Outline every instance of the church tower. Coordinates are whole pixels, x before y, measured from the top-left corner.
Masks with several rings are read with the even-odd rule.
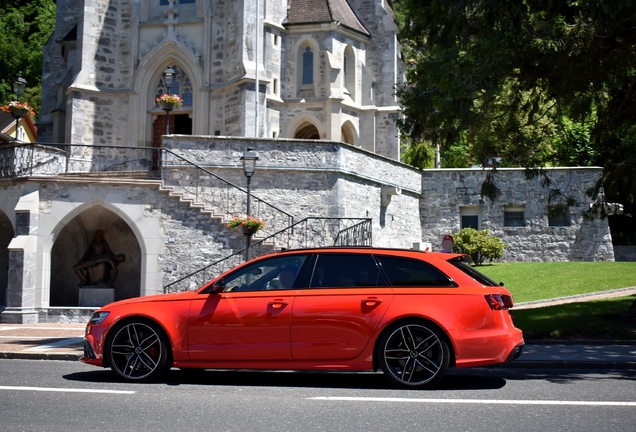
[[[182,108],[168,113],[170,134],[275,138],[295,138],[342,141],[394,159],[399,159],[399,141],[396,123],[399,111],[393,88],[402,81],[404,73],[392,10],[386,0],[260,0],[256,1],[174,0],[57,0],[57,28],[45,48],[42,113],[39,125],[40,141],[113,146],[159,146],[166,131],[166,113],[154,101],[165,92],[180,95],[183,100]],[[163,72],[169,68],[174,72],[172,84],[165,82]]]

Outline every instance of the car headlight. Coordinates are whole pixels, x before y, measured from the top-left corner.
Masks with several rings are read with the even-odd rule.
[[[89,324],[95,325],[99,324],[108,316],[110,312],[94,312],[89,320]]]

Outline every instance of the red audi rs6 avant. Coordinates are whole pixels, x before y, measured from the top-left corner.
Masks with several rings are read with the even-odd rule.
[[[459,368],[488,365],[509,361],[519,356],[524,343],[521,330],[514,327],[509,310],[514,304],[510,292],[464,262],[464,255],[363,247],[331,247],[285,251],[256,258],[217,277],[196,291],[135,298],[108,304],[95,312],[87,325],[83,362],[109,368],[127,381],[155,380],[172,367],[189,368],[296,370],[380,370],[396,385],[408,388],[426,388],[437,382],[451,366]]]

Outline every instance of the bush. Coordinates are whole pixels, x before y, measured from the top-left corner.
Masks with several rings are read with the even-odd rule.
[[[490,234],[488,230],[479,231],[472,228],[465,228],[454,234],[453,235],[455,243],[453,250],[454,252],[463,253],[470,256],[475,265],[482,265],[485,260],[491,261],[501,258],[507,245],[503,243],[500,239]]]

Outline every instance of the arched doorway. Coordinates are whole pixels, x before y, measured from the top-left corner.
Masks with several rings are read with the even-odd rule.
[[[96,205],[82,212],[69,222],[60,232],[56,239],[51,251],[51,267],[50,298],[49,305],[53,307],[79,307],[79,298],[80,280],[73,268],[83,256],[94,238],[97,231],[102,230],[104,239],[114,254],[124,254],[126,259],[117,266],[118,273],[113,285],[115,292],[115,300],[119,300],[139,296],[141,279],[141,249],[138,241],[132,230],[124,220],[112,211],[100,205]]]
[[[320,135],[318,130],[312,123],[306,123],[300,127],[294,135],[294,138],[301,139],[305,139],[316,140],[320,139]]]
[[[163,75],[160,76],[154,91],[155,95],[155,99],[166,93],[179,95],[183,101],[183,105],[178,109],[169,112],[169,119],[170,122],[168,132],[170,134],[192,135],[192,120],[189,114],[192,112],[193,104],[193,86],[188,74],[184,71],[182,67],[176,64],[173,64],[169,67],[175,72],[169,89],[164,81]],[[156,115],[153,120],[153,147],[161,147],[161,136],[166,134],[166,116],[164,111],[164,115]]]
[[[14,230],[10,220],[5,213],[0,211],[0,309],[7,304],[6,301],[6,295],[8,282],[9,254],[8,247],[14,236]]]
[[[344,123],[341,129],[341,141],[342,141],[348,144],[354,145],[356,144],[355,140],[355,136],[356,136],[355,130],[351,122],[347,121],[348,122]]]

